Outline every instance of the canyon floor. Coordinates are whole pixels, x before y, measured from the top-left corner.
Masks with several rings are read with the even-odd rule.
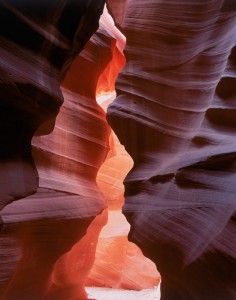
[[[88,294],[89,299],[100,300],[152,300],[160,300],[160,290],[158,286],[156,289],[147,289],[139,291],[127,290],[115,289],[107,288],[87,287],[86,286],[86,290]]]

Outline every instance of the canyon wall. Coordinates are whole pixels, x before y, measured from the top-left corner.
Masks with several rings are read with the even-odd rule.
[[[1,26],[0,51],[0,123],[1,148],[0,153],[0,300],[42,300],[87,299],[84,286],[95,259],[95,251],[100,231],[107,221],[108,213],[105,207],[110,205],[110,214],[115,222],[122,201],[120,175],[124,175],[125,168],[118,172],[121,167],[119,152],[116,161],[114,149],[108,153],[110,131],[105,119],[105,113],[96,103],[96,93],[109,92],[114,89],[114,79],[125,61],[122,53],[125,42],[107,20],[101,20],[100,30],[90,38],[97,29],[105,1],[101,0],[43,2],[31,4],[23,1],[0,1],[0,22]],[[134,165],[125,180],[125,202],[123,211],[131,226],[128,239],[137,244],[145,255],[154,262],[162,277],[161,291],[163,300],[234,300],[236,296],[235,253],[235,129],[235,56],[236,10],[235,1],[198,0],[159,1],[107,0],[108,8],[116,23],[127,39],[125,50],[126,65],[121,71],[116,84],[117,98],[108,108],[108,121],[132,158]],[[98,255],[104,264],[96,264],[87,282],[103,286],[140,289],[145,285],[134,282],[134,278],[151,285],[155,285],[154,268],[145,268],[141,252],[124,238],[128,228],[123,226],[102,233]],[[96,179],[99,169],[108,155],[108,159],[100,176],[99,186],[106,191],[107,181],[111,190],[103,197],[97,186]],[[111,254],[115,254],[119,263],[114,269],[106,249]],[[105,281],[99,276],[110,273]],[[54,124],[64,98],[65,102]],[[121,261],[123,270],[116,271]],[[33,147],[31,151],[31,141],[34,134]],[[115,181],[111,174],[115,170]],[[85,50],[78,56],[87,43]]]
[[[113,16],[117,25],[126,37],[127,41],[125,50],[126,64],[119,75],[116,84],[117,97],[108,109],[108,120],[119,139],[133,159],[134,165],[125,180],[125,203],[123,211],[131,225],[129,239],[137,244],[146,256],[153,260],[162,276],[161,291],[161,299],[187,299],[232,300],[236,298],[235,253],[234,248],[235,242],[235,150],[235,57],[236,7],[233,1],[146,1],[118,1],[108,0],[108,9]]]
[[[94,2],[90,6],[80,3],[65,2],[50,6],[45,4],[35,6],[10,4],[3,2],[3,7],[14,15],[13,21],[23,23],[23,30],[37,31],[46,39],[38,54],[35,50],[28,53],[26,47],[21,48],[16,37],[13,50],[14,60],[4,61],[7,73],[10,65],[14,68],[16,73],[12,85],[24,82],[25,88],[21,94],[19,89],[13,97],[21,96],[21,102],[26,105],[15,109],[9,107],[10,112],[14,111],[21,119],[13,125],[16,131],[23,126],[23,110],[32,109],[27,107],[27,103],[37,106],[40,101],[45,101],[43,108],[36,107],[33,115],[26,119],[30,132],[27,145],[21,135],[16,142],[12,136],[12,143],[20,142],[16,150],[12,144],[4,144],[9,154],[12,146],[17,153],[19,162],[27,155],[17,150],[27,146],[29,161],[30,172],[26,173],[26,166],[17,164],[13,157],[9,157],[10,168],[8,177],[1,176],[1,186],[6,185],[9,196],[16,195],[7,202],[2,196],[3,206],[0,214],[3,225],[0,235],[0,300],[41,300],[88,299],[83,285],[88,284],[120,288],[139,289],[156,286],[160,278],[153,263],[144,257],[136,245],[129,243],[127,239],[128,226],[120,211],[123,200],[123,178],[132,165],[132,161],[119,144],[117,138],[110,136],[111,131],[106,121],[105,112],[96,102],[96,96],[114,92],[114,81],[125,62],[123,51],[125,44],[125,38],[114,25],[113,21],[106,10],[101,17],[99,29],[84,46],[85,42],[95,29],[102,7],[98,11]],[[95,255],[99,233],[107,221],[108,216],[113,218],[108,234],[103,234],[100,239],[95,262]],[[66,59],[63,66],[62,57],[48,46],[49,42],[65,47]],[[78,15],[78,10],[81,14],[81,22],[67,18]],[[46,89],[50,96],[41,95],[42,84],[46,85]],[[106,157],[108,158],[98,177],[98,187],[96,180],[98,172]],[[55,14],[55,19],[47,20],[47,9],[49,14]],[[28,68],[33,59],[37,58],[29,73]],[[76,36],[72,37],[70,30],[76,30]],[[24,187],[24,194],[16,189]],[[67,41],[69,37],[74,39],[72,44]],[[57,106],[52,106],[52,102],[58,100]],[[22,135],[29,133],[23,127]],[[54,100],[54,93],[58,93],[58,99]],[[93,18],[91,25],[86,18]],[[56,62],[59,68],[53,68]],[[95,19],[94,5],[97,15]],[[105,208],[109,205],[109,213]],[[26,31],[25,38],[30,34]],[[81,50],[80,56],[75,56]],[[52,80],[52,74],[57,77]],[[11,134],[5,131],[4,135]]]
[[[87,299],[84,287],[84,282],[93,263],[96,241],[100,230],[107,220],[106,214],[101,214],[105,207],[103,198],[96,185],[95,179],[98,169],[105,159],[109,148],[108,141],[110,130],[105,119],[105,114],[95,101],[97,79],[111,58],[111,38],[100,30],[79,58],[81,83],[77,80],[72,80],[74,69],[77,68],[78,60],[75,61],[64,83],[64,88],[60,91],[60,86],[72,62],[98,27],[98,23],[105,1],[67,1],[28,3],[21,1],[1,1],[0,7],[1,37],[1,93],[1,168],[0,185],[1,197],[0,270],[0,298],[6,300],[64,299],[68,297],[83,299]],[[74,270],[80,274],[79,279],[69,273],[67,280],[63,280],[71,266],[75,261],[75,254],[78,261]],[[38,137],[33,140],[33,150],[31,153],[31,140],[33,135],[39,136],[50,133],[55,126],[55,132],[45,138]],[[94,227],[88,239],[84,237],[90,225]],[[55,124],[55,120],[64,99],[65,103]],[[96,152],[96,156],[92,155],[91,149]],[[71,249],[71,255],[66,255]]]
[[[0,151],[1,161],[1,208],[14,200],[22,198],[35,192],[37,188],[37,175],[31,155],[30,142],[35,130],[40,134],[47,133],[51,131],[63,99],[59,86],[72,61],[83,48],[85,44],[98,27],[98,20],[103,8],[104,1],[59,1],[49,4],[44,1],[30,4],[24,1],[1,1],[0,7],[1,37],[1,112],[1,136],[2,146]]]

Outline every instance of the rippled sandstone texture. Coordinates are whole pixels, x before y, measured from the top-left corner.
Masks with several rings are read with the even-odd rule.
[[[235,128],[234,105],[235,95],[235,49],[229,54],[235,43],[235,1],[146,1],[108,1],[109,9],[127,38],[126,56],[127,62],[119,77],[117,84],[118,98],[110,107],[109,120],[134,161],[134,167],[126,180],[126,202],[124,211],[132,226],[129,238],[138,244],[145,254],[155,262],[162,275],[162,299],[235,300],[235,216],[234,162],[235,150],[234,134]],[[75,264],[78,251],[82,257],[89,257],[88,245],[93,258],[94,245],[100,226],[106,222],[106,215],[100,215],[101,219],[93,223],[95,211],[101,211],[104,205],[94,185],[86,196],[86,207],[81,207],[83,185],[79,185],[75,173],[64,182],[59,171],[67,175],[68,169],[64,162],[78,157],[68,157],[65,147],[58,142],[57,136],[63,128],[56,128],[53,148],[61,158],[57,166],[52,163],[55,155],[49,154],[39,165],[41,187],[36,194],[23,200],[13,201],[37,192],[38,181],[30,149],[30,143],[33,133],[40,135],[50,133],[63,98],[59,86],[70,64],[95,30],[104,1],[70,1],[42,2],[38,5],[15,1],[0,1],[1,41],[0,59],[1,73],[1,178],[0,185],[2,217],[5,224],[1,231],[0,255],[1,261],[0,294],[3,300],[63,299],[67,296],[72,298],[87,299],[82,284],[73,273],[79,272],[83,264],[90,268],[91,258],[82,260],[72,272],[68,266]],[[69,87],[65,84],[63,91],[68,100],[60,121],[65,125],[67,111],[74,111],[74,101],[79,93],[85,100],[95,87],[96,75],[91,82],[93,89],[83,92],[73,84]],[[87,154],[80,152],[89,174],[95,176],[97,170],[88,169]],[[82,239],[90,223],[93,227],[88,233],[93,235],[94,241]],[[96,206],[92,207],[91,194],[96,196]],[[36,142],[34,155],[41,151],[40,146]],[[103,160],[105,153],[96,158],[98,164]],[[87,112],[91,109],[86,104],[82,109]],[[48,147],[52,141],[44,143],[46,152]],[[69,131],[74,127],[70,124],[64,132]],[[74,135],[73,140],[82,137]],[[52,171],[46,172],[46,165]],[[82,91],[87,85],[81,85]]]
[[[19,200],[7,205],[2,209],[1,214],[4,224],[0,237],[1,244],[0,253],[0,298],[6,300],[33,300],[42,299],[46,300],[83,299],[87,299],[84,284],[94,261],[99,232],[107,221],[107,210],[97,216],[105,207],[104,199],[98,189],[95,181],[97,173],[108,152],[108,138],[110,131],[105,119],[105,113],[96,103],[96,93],[106,93],[114,90],[114,80],[125,61],[122,52],[126,41],[115,27],[111,19],[103,16],[100,21],[100,28],[89,41],[79,56],[75,58],[62,84],[61,100],[55,113],[48,108],[52,114],[35,132],[32,150],[39,177],[39,187],[33,196],[18,195]],[[101,247],[102,259],[99,258],[99,269],[94,277],[89,278],[99,285],[99,276],[101,275],[108,286],[140,289],[157,284],[159,276],[154,267],[141,253],[134,244],[127,243],[127,231],[123,232],[122,224],[116,226],[116,231],[103,240],[105,247]],[[121,157],[111,158],[108,167],[117,173],[115,177],[118,182],[114,195],[110,190],[105,189],[107,202],[123,203],[123,189],[120,177],[124,177],[124,172],[130,168],[131,162],[120,173],[116,166],[121,163]],[[43,16],[37,20],[36,16],[40,7],[20,6],[16,10],[4,4],[30,26],[36,27],[33,21],[28,19],[34,7],[34,18],[37,22],[37,30],[41,30]],[[51,41],[57,37],[58,33],[46,20],[44,25],[51,33],[45,31],[44,35]],[[14,184],[17,179],[15,175],[23,170],[14,163],[10,173]],[[43,137],[38,136],[49,133],[54,126],[55,116],[64,97],[64,103],[60,110],[53,132]],[[35,64],[35,71],[28,80],[44,80],[37,77],[37,70],[44,66]],[[65,73],[65,69],[54,86],[50,86],[52,92],[57,88],[60,94],[59,85]],[[114,268],[112,273],[101,271],[101,265],[106,262],[106,268]],[[76,9],[73,5],[64,12],[62,4],[62,15],[71,16],[71,9]],[[33,186],[26,175],[27,190]],[[36,101],[41,87],[39,82],[35,94]],[[19,76],[27,76],[25,69],[19,70]],[[105,170],[104,175],[112,181],[112,175]],[[117,229],[124,234],[116,237]],[[30,84],[23,91],[30,92]],[[65,31],[69,23],[65,23],[63,29]],[[26,10],[26,15],[22,14],[21,9]],[[106,247],[107,241],[111,243],[110,247]],[[121,251],[116,252],[118,244]],[[62,36],[58,36],[57,44]],[[48,101],[44,107],[50,106]],[[112,261],[116,255],[116,263]],[[16,60],[22,60],[16,55]],[[46,55],[42,50],[41,56]],[[48,63],[47,68],[53,67]],[[29,194],[34,193],[30,189]],[[43,61],[39,58],[38,63]],[[109,156],[113,155],[111,150]],[[104,186],[105,181],[101,180]]]
[[[21,300],[58,299],[68,297],[75,299],[87,299],[83,284],[94,258],[94,246],[90,247],[90,243],[96,244],[98,233],[107,220],[106,213],[95,218],[106,206],[96,186],[95,179],[97,171],[104,160],[108,150],[108,136],[110,131],[105,120],[105,114],[97,105],[95,99],[96,81],[110,59],[109,52],[105,50],[105,59],[99,61],[98,69],[94,60],[98,53],[92,47],[80,57],[81,61],[87,59],[93,61],[84,70],[90,76],[80,90],[70,87],[70,91],[63,89],[65,101],[54,133],[49,138],[34,140],[34,157],[40,177],[39,182],[31,152],[31,139],[33,135],[47,134],[54,128],[55,118],[63,101],[60,85],[72,62],[98,27],[98,21],[103,9],[104,1],[66,1],[31,3],[20,1],[0,1],[1,41],[0,75],[1,79],[1,153],[0,196],[2,225],[0,237],[0,298],[6,300]],[[61,280],[61,270],[70,270],[70,263],[74,261],[75,253],[80,259],[76,271],[86,271],[76,280],[68,276],[68,280]],[[101,49],[110,47],[110,40],[101,32],[97,37]],[[94,229],[87,240],[84,236],[90,224]],[[91,156],[90,148],[96,149],[96,157]],[[83,62],[80,71],[83,75],[83,66]],[[69,141],[72,147],[68,152]],[[79,127],[83,123],[84,131]],[[88,59],[87,54],[93,55]],[[66,255],[70,249],[70,255]]]
[[[63,100],[59,86],[72,61],[85,45],[98,26],[98,20],[103,9],[104,1],[58,1],[49,3],[45,1],[31,3],[23,1],[0,1],[1,39],[1,74],[1,119],[1,183],[1,208],[15,199],[22,198],[35,192],[37,188],[37,176],[32,159],[30,144],[31,139],[35,131],[39,134],[48,133],[52,130],[55,119]]]
[[[108,120],[121,142],[134,160],[134,166],[125,180],[125,203],[123,211],[132,226],[128,237],[141,248],[145,255],[154,261],[162,276],[161,299],[166,300],[218,300],[223,299],[232,300],[236,298],[235,215],[235,149],[235,66],[236,7],[234,1],[145,1],[120,1],[108,0],[108,8],[127,40],[127,44],[124,52],[127,61],[116,82],[117,99],[108,107]]]
[[[160,281],[160,276],[154,263],[144,256],[139,248],[133,243],[129,242],[127,237],[130,227],[121,210],[124,203],[124,190],[123,181],[126,175],[133,165],[133,161],[119,142],[117,138],[112,131],[110,142],[110,154],[105,162],[99,170],[97,178],[97,182],[100,189],[103,194],[108,207],[108,222],[103,228],[99,236],[94,264],[86,282],[86,286],[107,287],[114,289],[137,290],[152,288],[157,286]],[[114,93],[109,95],[104,95],[98,98],[98,102],[106,111],[107,105],[113,101],[115,96]],[[106,299],[110,298],[107,294]]]

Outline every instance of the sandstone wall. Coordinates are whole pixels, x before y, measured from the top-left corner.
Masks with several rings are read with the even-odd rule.
[[[125,179],[125,203],[123,211],[131,225],[129,239],[139,245],[145,255],[154,261],[162,277],[162,299],[234,299],[236,294],[235,285],[235,253],[233,249],[235,242],[235,196],[235,111],[235,69],[235,49],[236,13],[233,1],[147,1],[115,1],[109,0],[108,8],[127,40],[125,51],[126,63],[118,78],[116,85],[117,97],[108,109],[108,120],[121,142],[134,160],[134,166]],[[125,6],[125,12],[120,9]]]

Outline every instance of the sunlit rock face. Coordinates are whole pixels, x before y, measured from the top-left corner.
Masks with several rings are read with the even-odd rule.
[[[33,134],[37,129],[37,134],[47,133],[52,130],[55,119],[63,100],[59,85],[72,61],[83,48],[85,44],[98,27],[98,21],[105,1],[68,1],[62,0],[49,3],[45,0],[39,2],[17,1],[0,1],[1,53],[0,58],[1,112],[1,147],[0,154],[1,160],[0,179],[0,208],[16,199],[22,198],[35,192],[37,188],[38,178],[31,155],[30,142]]]
[[[108,107],[108,120],[121,142],[134,160],[134,166],[125,180],[125,203],[123,210],[131,225],[129,239],[134,242],[141,248],[145,255],[154,261],[162,277],[162,299],[185,299],[233,300],[236,296],[235,255],[234,247],[235,243],[235,153],[236,148],[235,139],[235,55],[236,11],[232,1],[145,1],[118,1],[108,0],[108,9],[126,37],[127,43],[124,53],[127,61],[116,82],[117,99]],[[125,12],[120,8],[125,7]]]
[[[129,231],[130,227],[120,210],[114,210],[108,209],[108,224],[103,228],[99,237],[94,264],[86,282],[87,286],[107,287],[110,288],[132,290],[141,290],[156,287],[160,281],[160,276],[156,269],[156,265],[144,256],[139,248],[134,244],[128,241],[127,235]]]
[[[109,141],[110,129],[107,123],[104,110],[96,103],[96,89],[98,78],[112,58],[112,45],[115,44],[115,40],[109,36],[105,30],[100,27],[96,34],[90,39],[85,48],[73,63],[65,79],[62,84],[62,92],[65,100],[57,119],[54,131],[49,135],[41,138],[36,137],[33,141],[33,151],[35,160],[39,173],[39,186],[78,195],[78,204],[77,211],[74,211],[75,215],[83,217],[96,215],[102,211],[106,206],[102,195],[97,187],[96,180],[97,173],[102,164],[105,160],[109,149]]]
[[[48,136],[34,140],[34,151],[36,164],[39,170],[40,186],[63,191],[77,196],[77,202],[72,202],[70,212],[71,216],[83,218],[100,214],[106,206],[103,197],[96,184],[96,176],[99,168],[106,158],[109,148],[109,139],[110,129],[106,121],[105,113],[96,101],[96,89],[98,78],[112,58],[112,49],[116,44],[115,40],[101,26],[96,34],[90,39],[85,48],[73,63],[64,81],[62,90],[65,100],[57,119],[54,131]],[[46,297],[57,300],[72,297],[82,299],[88,299],[84,290],[84,283],[94,262],[97,240],[101,229],[107,221],[107,211],[101,215],[97,216],[89,227],[85,236],[75,244],[71,250],[58,260],[53,271],[51,287]],[[71,201],[66,201],[64,205],[66,210]],[[58,207],[57,202],[54,207]]]
[[[102,32],[98,33],[80,57],[81,63],[81,90],[74,88],[73,83],[68,90],[67,83],[70,79],[70,72],[65,82],[62,94],[59,86],[72,62],[98,27],[98,21],[103,9],[104,1],[59,1],[50,3],[30,4],[23,1],[1,1],[0,7],[2,36],[1,41],[1,129],[2,141],[4,145],[1,149],[1,199],[1,219],[3,224],[0,235],[0,298],[6,300],[27,300],[58,299],[58,293],[64,300],[67,296],[73,299],[87,299],[83,284],[94,257],[94,250],[87,253],[88,248],[95,249],[98,234],[107,219],[106,213],[94,218],[103,211],[105,205],[95,181],[97,171],[108,153],[108,139],[110,131],[105,119],[105,113],[95,102],[96,83],[98,78],[110,59],[110,39]],[[70,270],[70,262],[74,262],[75,252],[81,265],[85,264],[84,273],[75,284],[71,277],[62,284],[61,269]],[[33,134],[38,135],[47,134],[53,129],[56,116],[63,101],[63,95],[66,100],[59,117],[55,132],[44,139],[40,137],[34,140],[33,154],[39,174],[39,178],[32,159],[31,148],[31,139]],[[89,240],[83,238],[90,224],[97,230],[93,230]],[[105,49],[103,54],[97,49],[92,49],[96,39],[101,49]],[[83,70],[91,75],[84,82]],[[95,69],[97,54],[99,58],[99,67]],[[96,152],[96,156],[91,155],[91,148]],[[77,267],[79,274],[83,267]],[[82,63],[88,59],[88,64]],[[66,144],[70,142],[71,148]],[[71,250],[70,256],[66,254]]]
[[[105,162],[99,170],[97,178],[97,182],[100,189],[108,206],[108,222],[102,230],[98,240],[94,264],[86,282],[86,286],[91,286],[106,287],[116,289],[139,290],[157,287],[160,280],[160,276],[153,262],[146,258],[138,247],[134,244],[128,241],[127,235],[129,231],[130,227],[121,210],[124,203],[124,190],[123,181],[126,175],[133,165],[133,161],[122,146],[113,132],[110,139],[110,154]],[[106,110],[109,102],[113,101],[115,94],[109,94],[98,98],[100,105]]]
[[[39,177],[39,187],[36,194],[22,199],[6,206],[1,213],[4,223],[0,238],[2,247],[0,253],[1,262],[0,299],[5,300],[40,300],[88,299],[83,286],[94,263],[96,246],[101,228],[107,223],[108,211],[103,209],[107,206],[120,208],[123,203],[123,178],[132,165],[132,160],[125,155],[122,147],[118,148],[114,159],[114,146],[119,141],[110,139],[109,163],[105,166],[98,184],[105,195],[105,199],[97,187],[96,180],[97,173],[109,150],[109,138],[110,130],[106,121],[104,112],[96,101],[96,94],[105,94],[114,90],[114,81],[125,61],[123,51],[125,44],[125,39],[115,27],[111,18],[106,12],[101,19],[99,31],[91,38],[82,52],[74,61],[62,84],[62,94],[65,100],[56,121],[55,127],[52,133],[43,137],[38,136],[49,133],[54,125],[55,115],[52,119],[47,120],[36,130],[32,150]],[[99,263],[97,273],[91,273],[90,280],[91,284],[101,285],[99,275],[106,282],[106,286],[137,289],[152,287],[158,283],[159,276],[153,264],[142,256],[141,251],[127,240],[127,224],[124,220],[109,213],[113,218],[112,233],[103,235],[100,241],[99,253],[103,256],[97,255]],[[116,191],[113,187],[112,182],[104,182],[104,177],[113,178],[115,171]],[[113,276],[106,270],[113,266]],[[101,271],[101,267],[105,263],[105,272]],[[11,259],[5,256],[10,252]],[[107,249],[107,242],[112,244]],[[117,252],[117,244],[121,250]],[[106,250],[111,252],[107,255]]]
[[[139,289],[155,285],[159,278],[154,266],[145,261],[138,248],[128,242],[125,236],[129,228],[120,217],[119,210],[123,202],[121,178],[128,169],[133,167],[125,181],[125,204],[123,210],[131,225],[129,236],[156,265],[162,276],[162,300],[234,300],[236,296],[235,255],[235,143],[234,139],[235,125],[235,1],[209,1],[180,0],[174,1],[108,0],[108,8],[127,39],[125,54],[127,63],[120,73],[116,86],[118,96],[109,109],[108,119],[120,140],[134,161],[134,167],[129,159],[121,162],[123,148],[117,155],[112,147],[97,182],[105,195],[105,199],[97,187],[96,178],[100,167],[106,158],[110,130],[106,122],[104,112],[95,101],[96,93],[101,94],[114,90],[114,79],[126,60],[122,53],[125,42],[109,18],[102,19],[99,31],[87,42],[98,27],[98,22],[105,0],[48,2],[43,0],[38,4],[21,1],[0,1],[1,38],[0,43],[0,116],[1,158],[0,177],[0,300],[87,300],[84,283],[110,287]],[[31,149],[32,135],[40,136],[51,132],[64,97],[65,101],[52,134],[44,138],[38,137],[33,139],[33,161]],[[103,231],[98,242],[98,236],[109,216],[114,222]],[[99,263],[94,262],[97,242]],[[86,49],[77,57],[87,41]],[[118,143],[110,138],[110,145]],[[94,263],[91,275],[86,279]],[[58,88],[63,80],[62,89]],[[108,204],[109,210],[103,210]]]
[[[108,12],[106,6],[105,7],[103,13],[100,19],[100,26],[106,29],[107,32],[116,42],[111,49],[112,53],[112,59],[106,67],[99,78],[96,91],[97,95],[101,95],[105,93],[105,94],[113,92],[115,89],[115,81],[119,73],[123,67],[125,63],[125,58],[123,52],[125,45],[126,41],[125,37],[118,29],[115,25],[113,20],[111,16]]]
[[[0,235],[1,247],[0,257],[1,259],[1,275],[0,292],[1,300],[20,300],[47,299],[47,295],[50,294],[54,286],[55,278],[55,273],[58,260],[74,246],[85,234],[88,227],[94,218],[89,218],[78,219],[52,218],[40,219],[32,221],[16,223],[4,225],[4,230],[2,230]],[[65,281],[63,286],[60,286],[62,292],[66,285],[68,291],[68,295],[72,294],[74,298],[79,297],[79,299],[87,299],[83,286],[79,285],[75,288]],[[37,200],[41,197],[41,192],[37,193]],[[58,299],[60,298],[52,297],[48,299]],[[54,197],[60,196],[55,193]],[[30,198],[29,201],[35,201]],[[48,201],[52,200],[48,197]],[[65,195],[63,195],[66,202]]]

